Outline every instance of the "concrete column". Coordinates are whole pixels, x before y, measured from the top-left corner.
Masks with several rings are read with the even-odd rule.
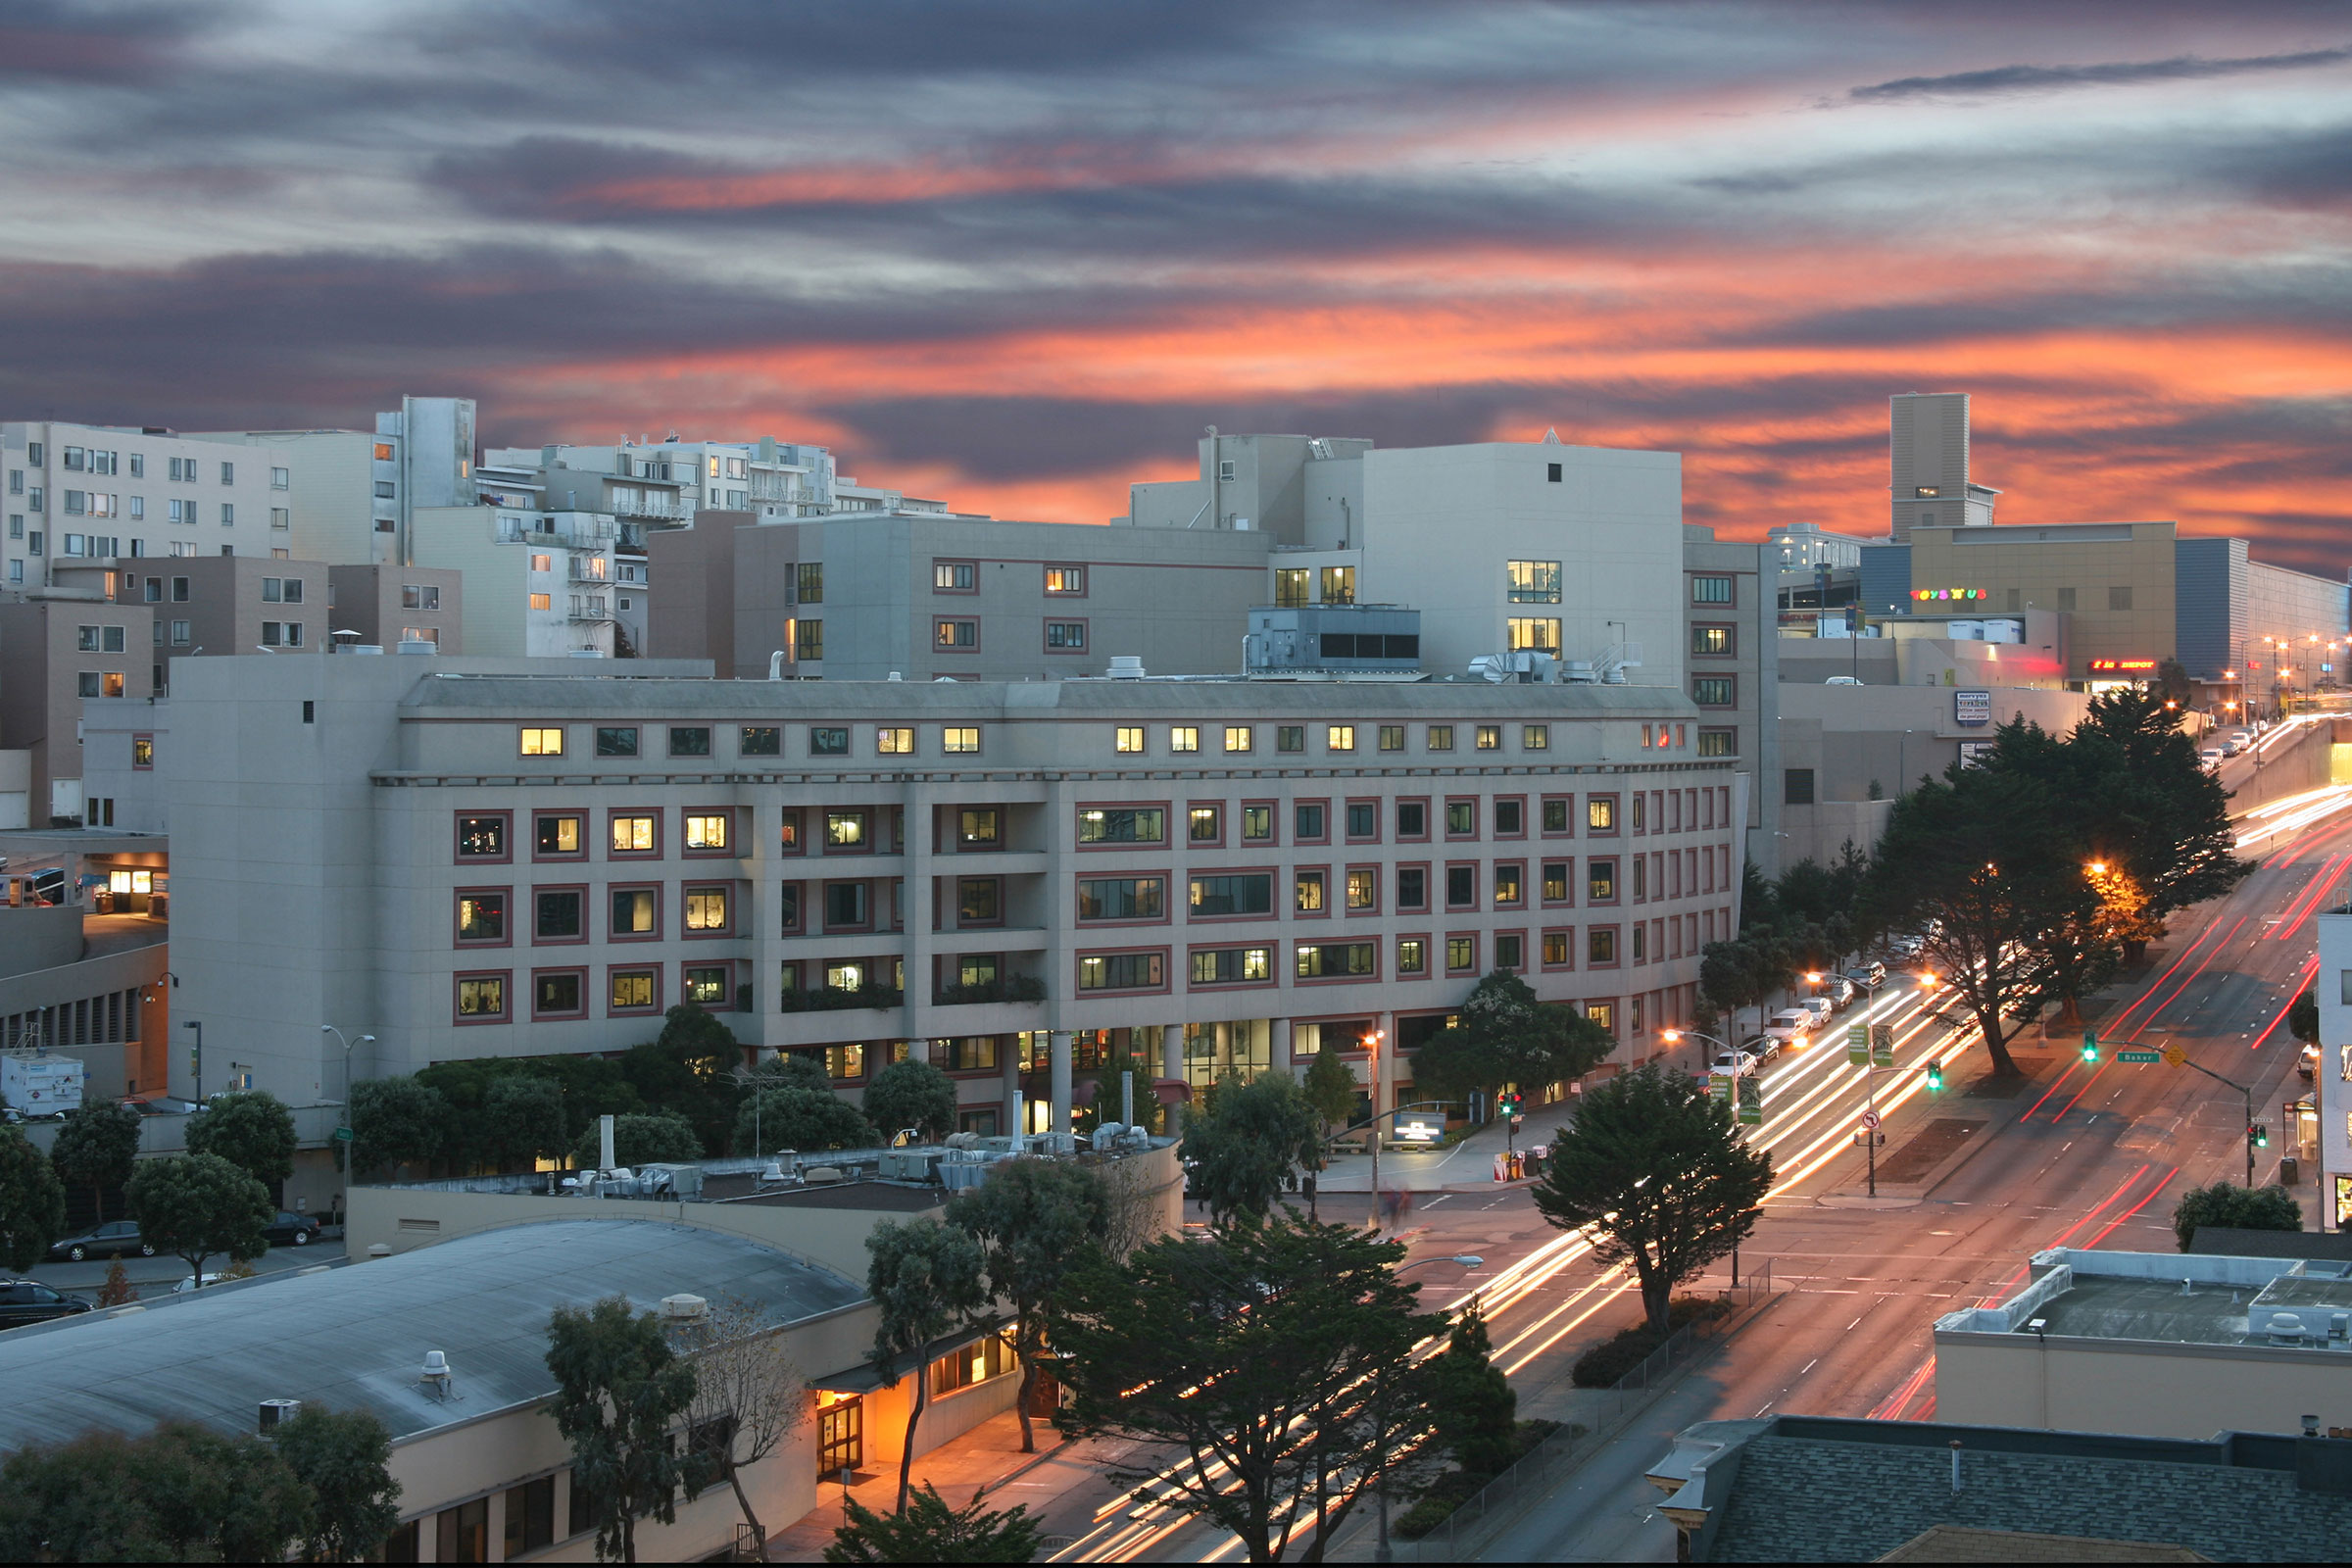
[[[1067,1135],[1072,1125],[1073,1102],[1072,1063],[1073,1051],[1071,1031],[1055,1029],[1049,1033],[1053,1117],[1051,1132],[1057,1138]]]
[[[1291,1019],[1285,1018],[1273,1018],[1268,1021],[1269,1058],[1270,1066],[1276,1070],[1291,1070],[1295,1077],[1298,1063],[1294,1048],[1294,1038]]]
[[[1026,1130],[1014,1123],[1014,1103],[1021,1088],[1020,1050],[1017,1035],[1002,1051],[1000,1059],[1002,1107],[1000,1113],[1001,1133],[1017,1137]]]
[[[1161,1026],[1161,1076],[1182,1082],[1187,1078],[1183,1053],[1183,1026],[1180,1022]],[[1181,1104],[1168,1106],[1166,1134],[1172,1137],[1181,1135],[1185,1107]]]

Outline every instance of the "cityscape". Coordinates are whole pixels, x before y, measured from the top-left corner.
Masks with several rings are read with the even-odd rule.
[[[0,98],[17,129],[0,309],[0,1553],[21,1561],[1080,1562],[2331,1560],[2352,1531],[2352,516],[2344,497],[2345,43],[2338,15],[2299,5],[1961,17],[1832,4],[947,8],[173,8],[134,1],[0,11]]]

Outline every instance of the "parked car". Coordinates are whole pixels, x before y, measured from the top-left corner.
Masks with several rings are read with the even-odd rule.
[[[1866,683],[1858,678],[1850,675],[1844,676],[1832,676],[1827,678],[1823,684],[1831,686],[1861,686]]]
[[[2216,768],[2226,758],[2228,754],[2223,747],[2210,745],[2199,749],[2198,755],[2201,763],[2208,768]]]
[[[2234,742],[2241,749],[2252,744],[2255,738],[2254,732],[2244,728],[2237,728],[2226,732],[2225,743]]]
[[[1869,960],[1846,972],[1845,978],[1858,987],[1876,987],[1885,983],[1886,969],[1884,962],[1875,959]]]
[[[1837,1006],[1829,996],[1816,995],[1804,999],[1801,1007],[1812,1015],[1812,1027],[1818,1028],[1828,1024]]]
[[[191,1275],[181,1279],[172,1286],[172,1295],[188,1294],[200,1288],[196,1276]],[[201,1288],[210,1288],[221,1282],[225,1276],[220,1273],[206,1273],[201,1276]]]
[[[1812,1010],[1804,1005],[1783,1009],[1772,1014],[1763,1031],[1765,1037],[1787,1047],[1800,1047],[1806,1042],[1816,1023]]]
[[[1710,1065],[1710,1074],[1735,1075],[1744,1075],[1753,1072],[1759,1064],[1759,1057],[1749,1052],[1726,1050],[1717,1053]]]
[[[1841,1010],[1852,1003],[1856,994],[1856,986],[1852,980],[1844,976],[1833,975],[1823,983],[1820,994],[1830,1002],[1833,1010]]]
[[[2245,750],[2246,742],[2233,736],[2227,736],[2221,741],[2219,749],[2225,758],[2238,755]]]
[[[60,1241],[51,1246],[48,1254],[51,1259],[79,1262],[91,1257],[118,1257],[134,1252],[142,1256],[154,1256],[157,1250],[153,1244],[143,1240],[136,1222],[124,1220],[107,1223],[85,1232]]]
[[[2300,1076],[2308,1081],[2315,1081],[2321,1054],[2321,1047],[2315,1043],[2304,1045],[2298,1060],[2298,1071]]]
[[[95,1304],[85,1298],[64,1294],[36,1281],[0,1279],[0,1329],[16,1328],[90,1312]]]
[[[1927,938],[1919,933],[1900,933],[1889,938],[1887,945],[1891,952],[1902,957],[1909,958],[1918,956],[1924,948]]]
[[[317,1239],[321,1223],[314,1216],[281,1210],[277,1212],[272,1222],[265,1228],[264,1235],[271,1246],[306,1246]]]

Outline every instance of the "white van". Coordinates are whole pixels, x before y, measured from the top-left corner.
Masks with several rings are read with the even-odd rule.
[[[1803,1046],[1815,1026],[1814,1015],[1809,1008],[1799,1006],[1783,1009],[1774,1013],[1767,1022],[1763,1032],[1764,1036],[1782,1046],[1791,1048]]]

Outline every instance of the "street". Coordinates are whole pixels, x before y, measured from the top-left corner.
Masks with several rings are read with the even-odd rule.
[[[1885,1118],[1878,1199],[1868,1198],[1860,1131],[1864,1070],[1847,1064],[1844,1026],[1866,1018],[1862,1001],[1761,1072],[1767,1117],[1750,1139],[1774,1154],[1778,1176],[1756,1232],[1740,1252],[1743,1279],[1767,1270],[1785,1298],[1481,1551],[1483,1560],[1673,1560],[1674,1535],[1644,1475],[1678,1430],[1699,1421],[1795,1412],[1922,1420],[1935,1414],[1933,1320],[1958,1305],[1995,1296],[2023,1281],[2032,1252],[2055,1246],[2172,1251],[2171,1209],[2190,1186],[2245,1179],[2243,1100],[2201,1072],[2117,1061],[2118,1048],[2180,1046],[2196,1063],[2254,1088],[2255,1118],[2278,1126],[2278,1103],[2303,1090],[2283,1011],[2316,963],[2310,919],[2352,871],[2352,799],[2326,791],[2313,820],[2289,805],[2241,824],[2259,867],[2229,898],[2180,913],[2139,968],[2084,1006],[2101,1048],[2096,1066],[2081,1060],[2079,1034],[2045,1040],[2035,1024],[2009,1043],[2024,1076],[1996,1080],[1975,1031],[1939,1020],[1914,975],[1894,968],[1866,1016],[1894,1027],[1897,1068],[1877,1074],[1876,1103]],[[1523,1416],[1577,1421],[1584,1396],[1567,1382],[1575,1358],[1640,1316],[1627,1271],[1596,1265],[1588,1243],[1552,1230],[1521,1188],[1491,1181],[1499,1127],[1441,1154],[1382,1155],[1382,1185],[1413,1188],[1414,1206],[1400,1228],[1412,1263],[1468,1251],[1484,1261],[1472,1271],[1440,1261],[1421,1271],[1425,1303],[1453,1307],[1478,1295]],[[1079,1488],[1045,1504],[1052,1530],[1070,1543],[1054,1560],[1230,1561],[1238,1542],[1103,1487]],[[1323,1218],[1369,1214],[1368,1161],[1350,1159],[1322,1184]],[[1548,1141],[1568,1108],[1532,1107],[1519,1143]],[[1369,1503],[1358,1507],[1337,1556],[1369,1557]],[[1690,1288],[1705,1293],[1730,1283],[1729,1261]],[[1940,1059],[1947,1087],[1931,1093],[1921,1067]],[[2279,1147],[2263,1152],[2257,1181],[2274,1179]]]
[[[343,1263],[346,1251],[340,1238],[299,1246],[274,1246],[253,1264],[259,1274]],[[122,1258],[126,1275],[141,1298],[170,1294],[173,1286],[189,1276],[186,1262],[172,1256],[143,1257],[133,1254]],[[110,1260],[92,1259],[80,1263],[59,1262],[40,1264],[25,1275],[67,1293],[93,1298],[108,1276]],[[220,1273],[231,1265],[225,1256],[208,1259],[208,1272]]]

